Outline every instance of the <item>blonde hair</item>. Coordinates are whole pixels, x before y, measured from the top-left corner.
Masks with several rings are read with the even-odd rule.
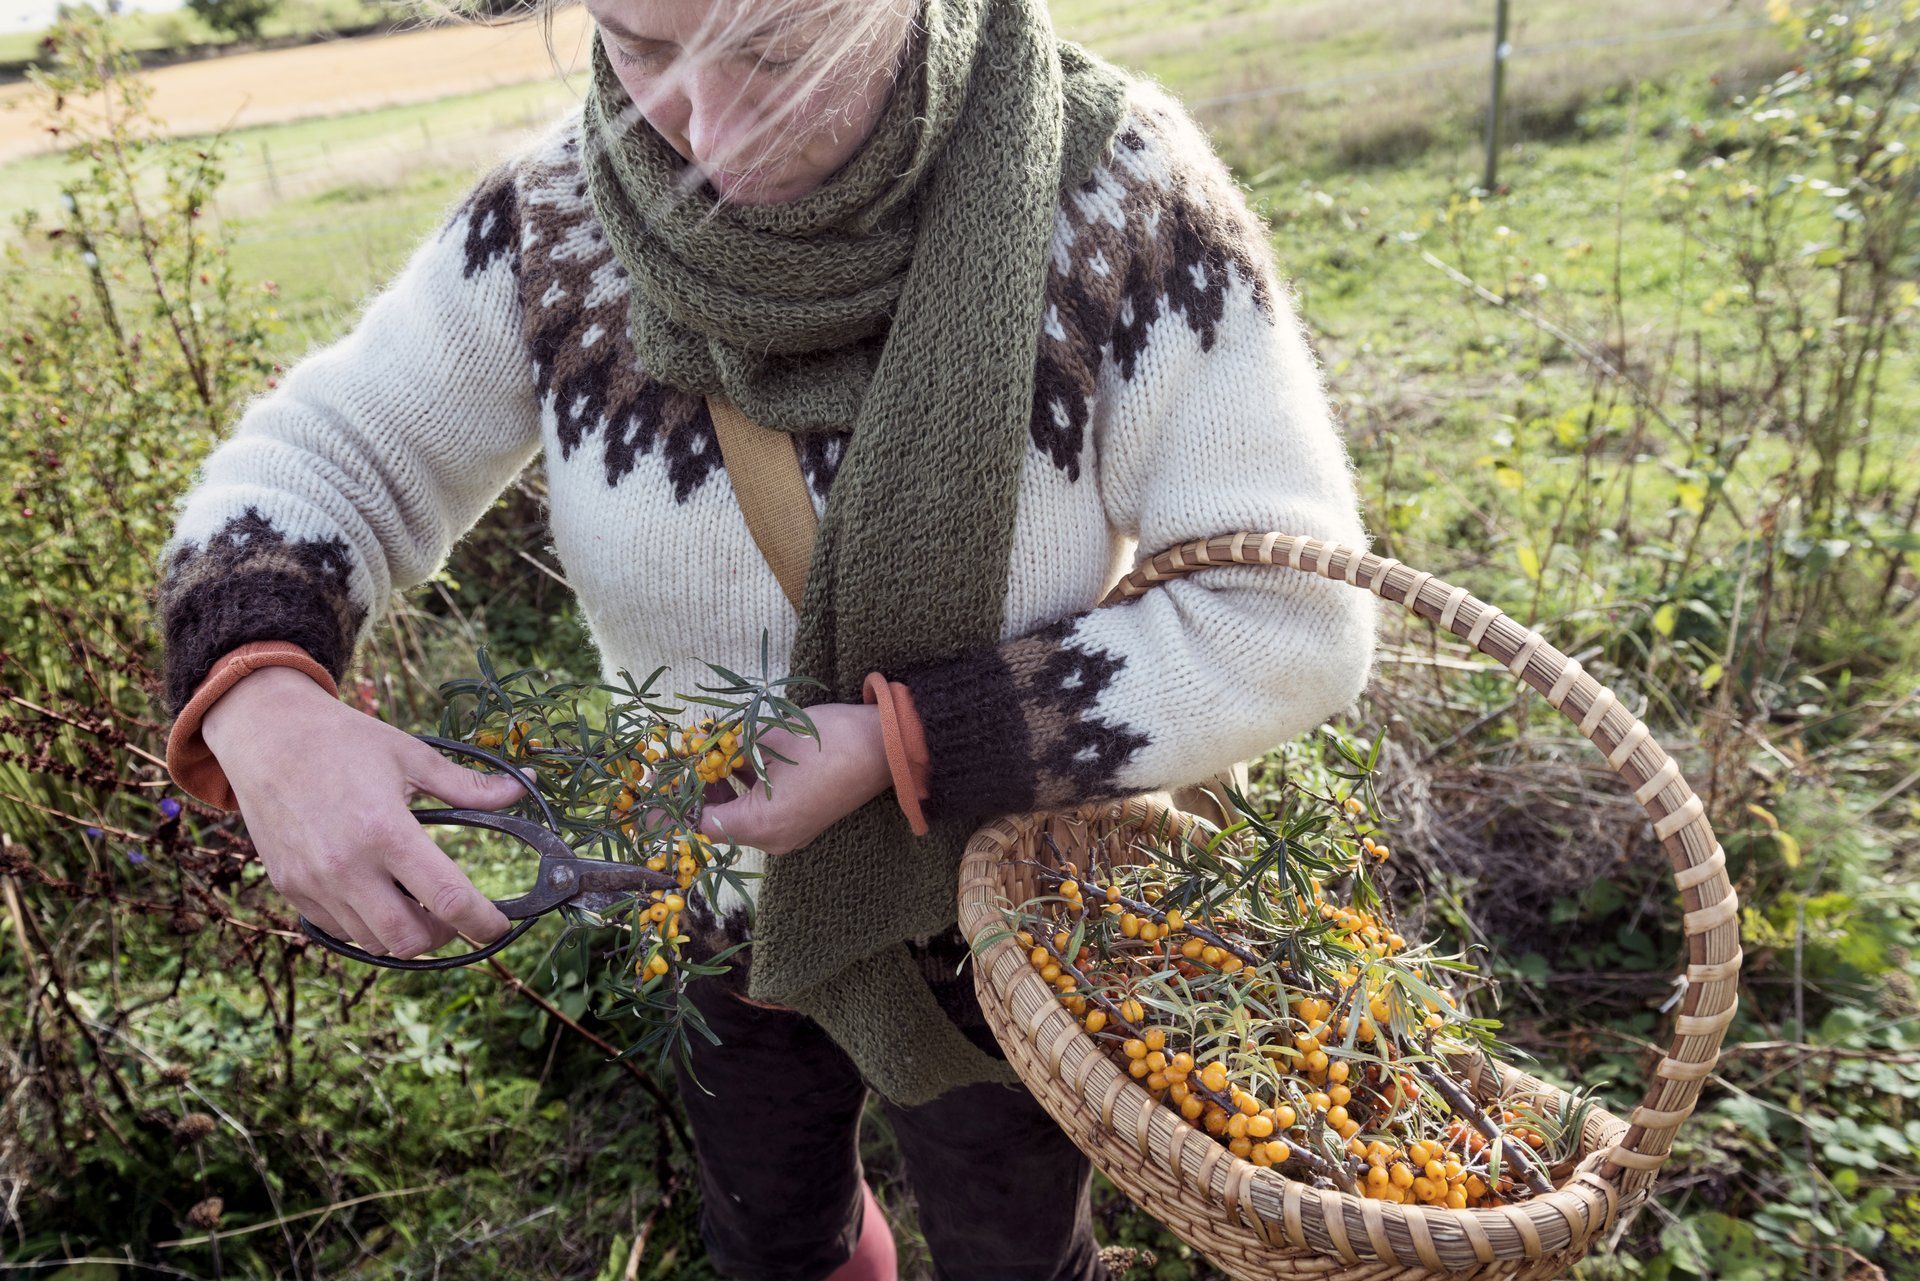
[[[820,33],[780,67],[782,107],[766,113],[747,138],[752,143],[789,120],[793,107],[845,78],[873,73],[882,65],[889,78],[898,75],[924,0],[710,0],[706,20],[689,44],[695,57],[718,57],[750,38],[770,30],[803,30]],[[472,7],[487,0],[422,0],[430,9],[462,21],[501,25],[533,20],[541,21],[556,71],[563,65],[553,43],[552,21],[556,13],[579,0],[517,0],[507,10],[476,13]],[[782,152],[777,144],[758,155],[760,165],[777,160]],[[698,185],[707,175],[692,165],[685,179],[688,187]],[[685,74],[687,55],[684,51],[669,74]],[[633,115],[620,122],[631,126]]]

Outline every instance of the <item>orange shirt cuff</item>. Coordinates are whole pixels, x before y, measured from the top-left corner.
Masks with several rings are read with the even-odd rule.
[[[303,649],[289,642],[269,641],[245,644],[226,654],[208,673],[173,723],[167,740],[166,757],[168,770],[175,784],[194,798],[224,810],[238,809],[237,800],[222,768],[202,737],[201,724],[208,709],[235,684],[253,672],[269,666],[293,667],[320,683],[330,696],[337,696],[337,685],[330,673]]]
[[[929,829],[923,808],[930,795],[930,757],[923,725],[908,688],[876,672],[868,675],[863,685],[863,702],[879,707],[884,747],[897,801],[915,836],[926,835]]]

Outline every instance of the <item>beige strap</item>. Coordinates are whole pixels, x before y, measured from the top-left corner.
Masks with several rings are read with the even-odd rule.
[[[751,535],[794,609],[800,610],[818,523],[792,434],[758,426],[725,397],[708,396],[707,401],[716,436],[728,475]]]

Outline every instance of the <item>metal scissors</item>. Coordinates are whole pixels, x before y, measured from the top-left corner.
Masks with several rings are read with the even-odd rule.
[[[421,825],[480,828],[513,837],[540,854],[534,887],[516,898],[491,900],[513,925],[497,939],[474,950],[451,957],[400,958],[371,952],[329,933],[301,915],[297,923],[303,932],[329,950],[354,960],[383,967],[406,970],[444,970],[471,964],[488,958],[515,941],[545,915],[569,904],[599,913],[648,890],[677,888],[675,877],[636,864],[578,857],[565,842],[555,811],[523,770],[491,752],[460,742],[423,734],[415,736],[436,749],[482,761],[515,778],[535,801],[545,822],[489,811],[453,808],[416,809],[409,811]]]

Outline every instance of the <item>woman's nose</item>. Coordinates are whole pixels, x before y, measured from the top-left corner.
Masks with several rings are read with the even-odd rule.
[[[686,102],[685,133],[691,160],[710,169],[725,169],[734,167],[742,151],[742,144],[751,125],[753,114],[745,86],[723,66],[711,65],[692,69],[680,85]]]

